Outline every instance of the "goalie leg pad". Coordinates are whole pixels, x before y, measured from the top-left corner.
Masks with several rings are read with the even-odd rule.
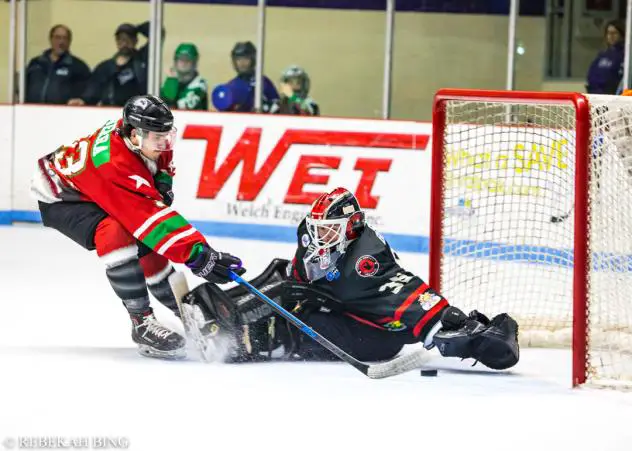
[[[506,314],[501,314],[495,317],[490,321],[483,315],[476,311],[471,312],[468,318],[458,309],[452,306],[447,309],[442,318],[443,328],[434,335],[433,342],[444,357],[472,358],[493,369],[500,370],[509,368],[515,365],[519,359],[518,326],[515,320]]]
[[[235,361],[250,361],[270,358],[272,351],[280,346],[280,340],[283,334],[276,334],[278,320],[270,307],[240,286],[225,291],[210,283],[204,283],[184,296],[184,308],[192,308],[198,329],[208,340],[222,342],[222,348],[227,348],[226,343],[230,343],[228,355],[222,360]],[[268,296],[279,300],[282,289],[285,267],[288,261],[274,260],[262,274],[254,279],[251,283]]]

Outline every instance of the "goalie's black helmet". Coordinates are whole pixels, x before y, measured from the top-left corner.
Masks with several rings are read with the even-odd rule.
[[[132,129],[136,128],[147,131],[160,132],[169,132],[173,127],[174,117],[167,104],[161,98],[151,95],[143,95],[130,98],[126,103],[123,109],[123,135],[128,137]]]
[[[339,187],[330,192],[323,194],[315,200],[309,213],[306,218],[308,232],[316,249],[329,250],[336,249],[343,253],[348,242],[359,237],[366,225],[365,215],[361,208],[357,199],[349,190]]]

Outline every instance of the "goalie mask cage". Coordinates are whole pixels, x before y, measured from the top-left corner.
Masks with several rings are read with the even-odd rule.
[[[572,347],[572,382],[574,386],[587,382],[597,385],[632,387],[632,98],[585,95],[574,93],[458,90],[448,89],[437,92],[433,112],[433,148],[430,241],[430,284],[464,310],[475,308],[491,316],[506,311],[519,322],[521,346]]]

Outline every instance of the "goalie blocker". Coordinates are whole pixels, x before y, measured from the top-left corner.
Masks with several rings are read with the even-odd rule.
[[[339,188],[322,196],[315,202],[309,215],[299,226],[297,251],[292,262],[276,258],[251,284],[298,317],[312,328],[358,360],[375,361],[391,359],[407,344],[421,342],[429,349],[436,346],[444,357],[474,358],[492,369],[506,369],[516,364],[519,358],[516,322],[505,313],[490,319],[475,310],[466,315],[417,277],[400,266],[397,257],[383,237],[364,223],[364,215],[353,195],[345,189]],[[210,341],[228,337],[233,346],[228,361],[248,361],[280,357],[307,360],[336,360],[331,353],[275,315],[268,306],[239,286],[225,291],[208,282],[188,293],[182,301],[194,311],[195,327]]]

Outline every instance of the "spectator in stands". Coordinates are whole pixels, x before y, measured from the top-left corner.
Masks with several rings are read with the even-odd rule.
[[[149,31],[150,27],[150,21],[146,21],[136,26],[136,32],[141,35],[147,38],[147,42],[138,50],[138,55],[141,60],[147,64],[148,62],[149,43],[150,35]],[[163,26],[161,37],[161,45],[163,44],[166,36],[166,31]]]
[[[67,26],[59,24],[52,27],[49,33],[50,48],[46,50],[40,55],[32,59],[27,66],[26,77],[26,88],[25,99],[27,103],[65,104],[72,98],[79,96],[83,91],[90,76],[90,70],[83,60],[71,54],[69,50],[72,40],[72,32]]]
[[[232,64],[238,75],[226,84],[216,86],[213,92],[213,106],[219,111],[254,112],[255,86],[256,48],[251,41],[236,43],[231,52]],[[279,111],[279,95],[272,81],[264,75],[262,79],[263,86],[262,93],[262,113],[274,113]]]
[[[597,94],[615,94],[622,78],[623,73],[625,28],[621,22],[616,19],[607,23],[604,36],[605,40],[606,48],[600,52],[592,63],[588,71],[586,88],[588,93]]]
[[[81,97],[69,101],[69,105],[84,105],[123,106],[130,97],[147,93],[147,64],[137,50],[137,29],[134,25],[126,23],[120,25],[115,32],[115,40],[117,48],[117,52],[113,57],[102,62],[96,67]]]
[[[191,43],[182,43],[177,47],[174,57],[174,65],[169,76],[165,81],[161,90],[161,96],[171,108],[195,110],[208,110],[208,91],[207,82],[201,77],[197,71],[197,63],[199,59],[199,55],[197,47]]]
[[[279,105],[281,114],[316,116],[320,115],[319,107],[313,99],[309,97],[310,83],[310,79],[305,70],[298,66],[292,65],[283,72],[279,89],[281,95]]]

